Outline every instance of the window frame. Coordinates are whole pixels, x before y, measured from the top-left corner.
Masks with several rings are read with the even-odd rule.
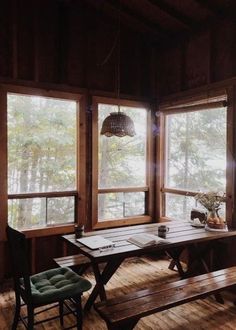
[[[13,199],[19,196],[19,198],[31,198],[39,196],[44,197],[58,197],[74,196],[75,200],[75,222],[71,223],[48,225],[44,227],[39,227],[22,229],[22,231],[28,238],[50,235],[69,233],[74,230],[74,224],[77,223],[84,224],[86,217],[86,151],[85,138],[86,130],[85,99],[84,95],[77,93],[54,89],[46,89],[23,86],[7,85],[0,85],[0,115],[2,119],[0,126],[1,131],[0,136],[1,143],[0,148],[1,157],[0,157],[2,172],[0,175],[0,181],[4,183],[0,190],[0,195],[2,198],[2,203],[0,203],[0,213],[2,217],[2,220],[6,226],[8,222],[8,199]],[[7,95],[11,93],[25,95],[38,96],[75,101],[77,103],[76,116],[76,148],[77,152],[76,161],[76,186],[75,190],[62,192],[61,191],[38,193],[8,194],[8,186],[7,182],[8,164],[7,137],[8,133],[7,120],[8,113],[7,104]],[[0,239],[5,240],[6,238],[4,230],[0,235]]]
[[[177,221],[175,219],[165,216],[165,193],[171,193],[180,196],[187,196],[191,197],[195,196],[198,192],[188,190],[172,188],[165,186],[166,170],[166,159],[165,152],[167,135],[166,128],[166,116],[172,114],[205,110],[204,105],[220,102],[222,103],[227,99],[226,112],[227,129],[226,134],[226,195],[226,219],[230,228],[233,224],[233,198],[234,194],[233,181],[234,176],[233,153],[233,101],[233,89],[230,87],[219,91],[213,91],[210,96],[208,92],[207,95],[189,95],[188,98],[181,97],[175,100],[167,100],[159,105],[159,114],[160,136],[158,150],[158,160],[160,164],[160,171],[158,181],[158,202],[159,206],[158,215],[161,221]]]
[[[130,107],[145,108],[147,112],[147,123],[146,168],[146,176],[147,182],[146,186],[142,187],[110,188],[98,189],[98,123],[98,104],[118,105],[118,101],[117,99],[105,97],[93,96],[92,101],[92,202],[91,206],[92,210],[92,229],[98,229],[136,224],[147,223],[151,222],[153,218],[153,184],[154,180],[153,151],[153,135],[150,129],[153,118],[152,117],[152,113],[149,103],[143,102],[120,99],[119,101],[119,105]],[[108,193],[111,192],[145,192],[145,214],[143,215],[121,218],[99,221],[98,216],[98,195],[104,193]]]

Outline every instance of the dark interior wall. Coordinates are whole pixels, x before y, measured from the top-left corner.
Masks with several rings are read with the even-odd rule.
[[[161,97],[186,90],[202,86],[230,78],[236,76],[236,24],[229,20],[222,20],[221,24],[215,25],[211,28],[205,29],[198,33],[184,37],[180,36],[179,41],[175,40],[170,43],[165,45],[162,50],[156,48],[156,58],[157,66],[156,70],[158,85],[158,93]]]
[[[113,92],[117,90],[117,80],[116,76],[118,47],[116,43],[113,53],[106,62],[107,57],[114,44],[118,30],[118,16],[110,17],[101,10],[95,8],[84,1],[34,0],[1,0],[0,5],[0,78],[10,79],[14,82],[19,80],[45,83],[60,84],[102,91]],[[121,66],[120,70],[121,78],[121,93],[141,97],[149,97],[151,92],[150,79],[150,64],[151,48],[150,43],[145,36],[121,24],[121,56],[120,60]]]
[[[114,44],[118,29],[117,17],[110,17],[82,0],[73,1],[45,0],[0,0],[0,81],[7,81],[19,84],[29,82],[43,84],[64,85],[103,91],[112,93],[116,91],[117,47],[107,61],[105,60]],[[167,41],[165,46],[160,48],[151,43],[147,36],[121,24],[121,93],[140,98],[154,98],[158,95],[163,96],[226,79],[236,75],[236,42],[235,23],[222,20],[222,24],[188,37]],[[63,254],[60,237],[48,237],[36,238],[34,244],[35,271],[39,271],[53,265],[52,258]],[[0,256],[4,257],[6,249],[5,244],[0,241]]]
[[[118,19],[117,15],[110,16],[88,4],[83,0],[74,1],[46,0],[0,0],[0,82],[8,82],[14,84],[40,86],[66,87],[67,91],[70,87],[75,87],[106,92],[116,95],[117,87],[117,75],[118,47],[117,43],[112,54],[108,56],[117,37],[118,29]],[[152,54],[151,43],[145,35],[138,33],[131,28],[121,24],[120,81],[120,89],[122,94],[132,97],[149,99],[153,89],[150,77],[151,72],[150,59]],[[55,266],[52,259],[63,254],[62,243],[60,237],[52,236],[30,239],[29,241],[32,269],[37,272],[47,268]],[[8,252],[6,242],[0,242],[0,256],[2,255],[0,266],[0,278],[10,275]]]

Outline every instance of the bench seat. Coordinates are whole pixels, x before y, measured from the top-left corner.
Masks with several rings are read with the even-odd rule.
[[[70,268],[74,271],[81,275],[82,274],[83,274],[86,269],[91,265],[91,262],[89,258],[81,254],[76,254],[78,255],[72,255],[63,257],[55,258],[54,259],[55,263],[59,266],[62,267],[66,267]]]
[[[124,329],[128,330],[134,328],[140,318],[195,300],[201,298],[211,295],[236,284],[236,266],[213,272],[166,284],[156,286],[112,299],[100,302],[95,304],[95,308],[100,315],[106,322],[108,329],[113,330]]]

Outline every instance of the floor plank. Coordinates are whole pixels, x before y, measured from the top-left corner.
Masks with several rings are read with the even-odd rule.
[[[156,330],[160,329],[165,330],[197,330],[204,329],[211,330],[215,329],[230,330],[236,329],[236,308],[233,304],[233,296],[227,293],[223,293],[226,300],[224,305],[217,304],[213,297],[197,301],[173,308],[144,318],[136,325],[135,330]],[[150,257],[133,258],[126,261],[118,270],[107,286],[108,298],[112,298],[133,291],[147,288],[158,283],[165,283],[173,281],[178,278],[177,273],[168,269],[169,264],[167,260],[158,260],[154,256]],[[2,285],[0,293],[0,330],[10,330],[14,304],[14,294],[12,290],[10,281]],[[106,330],[106,325],[93,309],[84,316],[84,330]],[[35,326],[35,330],[57,330],[61,329],[58,320]],[[68,315],[65,319],[65,327],[74,323],[74,318]],[[85,276],[94,283],[94,278],[89,272]],[[48,311],[46,317],[54,315],[55,310]],[[87,298],[88,294],[86,293],[83,298],[83,304]],[[24,330],[23,325],[19,325],[17,329]]]

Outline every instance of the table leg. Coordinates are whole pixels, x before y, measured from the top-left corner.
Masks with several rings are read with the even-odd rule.
[[[97,263],[92,263],[92,265],[96,281],[96,282],[98,293],[100,297],[101,301],[104,300],[106,300],[106,294],[103,282],[103,274],[101,274]]]
[[[176,249],[168,250],[167,253],[172,259],[172,260],[168,268],[173,270],[174,266],[176,266],[178,270],[179,274],[181,278],[185,277],[185,273],[183,269],[179,259],[181,254],[185,248],[186,247]]]
[[[119,258],[121,259],[115,259],[108,262],[105,267],[102,273],[100,271],[97,263],[92,263],[92,265],[96,281],[96,284],[89,297],[85,305],[84,310],[86,311],[90,310],[98,295],[99,295],[101,300],[105,300],[106,298],[105,288],[104,285],[107,284],[110,279],[121,264],[123,262],[124,258]]]

